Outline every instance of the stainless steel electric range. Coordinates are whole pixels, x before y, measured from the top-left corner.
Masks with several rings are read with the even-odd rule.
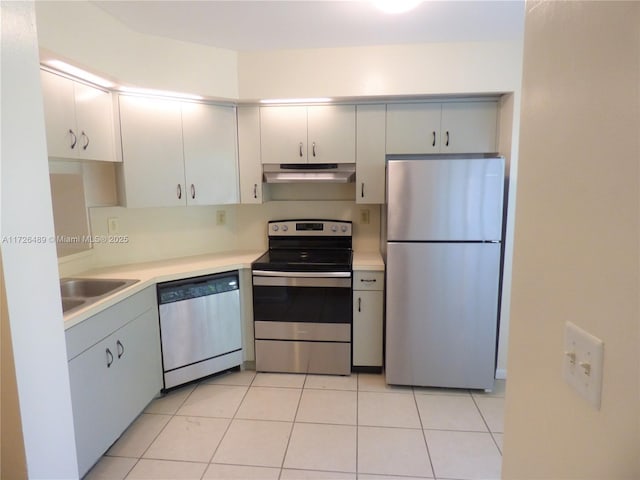
[[[269,250],[252,264],[256,371],[348,375],[351,371],[352,300],[352,224],[348,221],[326,220],[282,220],[268,222]]]

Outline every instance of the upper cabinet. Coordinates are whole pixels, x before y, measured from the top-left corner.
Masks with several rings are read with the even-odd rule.
[[[238,133],[238,160],[240,172],[240,201],[244,204],[261,204],[264,200],[264,185],[262,181],[263,171],[260,155],[260,112],[258,106],[238,106],[237,111]]]
[[[298,163],[354,163],[356,152],[356,120],[355,105],[317,105],[315,106],[269,106],[260,108],[260,132],[261,162],[269,164]]]
[[[385,104],[356,105],[357,119],[356,172],[356,203],[371,204],[385,204]]]
[[[185,184],[187,191],[187,204],[192,205],[218,205],[239,203],[236,111],[236,107],[188,103],[182,103],[182,119],[184,150]]]
[[[198,205],[218,205],[238,202],[237,140],[235,107],[190,103],[170,100],[129,96],[119,96],[119,103],[123,165],[120,174],[123,203],[128,207],[156,207]]]
[[[496,152],[496,143],[498,110],[496,101],[473,101],[471,102],[424,103],[400,103],[387,105],[386,153],[391,154],[467,153]]]
[[[48,157],[109,161],[117,161],[114,148],[113,107],[111,93],[67,78],[45,70],[41,70],[48,153]]]

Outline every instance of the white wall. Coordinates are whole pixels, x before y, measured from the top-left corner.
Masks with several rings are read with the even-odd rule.
[[[120,81],[140,87],[191,93],[205,96],[235,99],[238,95],[237,64],[237,53],[233,51],[173,40],[166,38],[141,34],[130,29],[91,3],[84,1],[38,1],[36,5],[39,43],[45,55],[53,55],[96,73],[100,73]]]
[[[28,474],[31,479],[70,479],[78,477],[65,341],[58,278],[55,244],[48,240],[54,233],[48,172],[34,7],[32,2],[3,2],[1,7],[2,37],[2,54],[1,61],[2,81],[1,166],[2,208],[1,212],[2,260],[11,333]],[[43,238],[45,243],[28,243]]]
[[[238,58],[239,92],[242,99],[370,96],[485,93],[510,92],[520,90],[521,41],[508,42],[444,43],[363,47],[240,52]]]
[[[516,213],[509,354],[509,379],[507,383],[503,475],[504,479],[640,479],[640,343],[639,319],[640,135],[640,4],[636,2],[545,2],[528,4],[526,17],[518,191]],[[601,410],[595,410],[562,380],[564,322],[571,321],[604,341],[604,372]]]

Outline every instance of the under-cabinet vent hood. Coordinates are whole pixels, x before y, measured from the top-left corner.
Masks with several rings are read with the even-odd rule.
[[[265,183],[349,183],[355,181],[355,164],[267,164],[263,165],[263,175]]]

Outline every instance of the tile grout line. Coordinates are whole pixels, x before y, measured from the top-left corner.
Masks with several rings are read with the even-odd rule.
[[[494,433],[490,427],[489,426],[487,421],[474,396],[472,394],[471,396],[473,401],[486,427],[488,432],[492,438],[493,442],[497,449],[500,455],[501,458],[502,456],[502,451],[499,446],[495,438]]]
[[[420,423],[420,430],[421,430],[428,457],[432,475],[434,479],[436,479],[435,470],[428,443],[426,437],[425,429],[417,402],[416,393],[414,388],[412,388],[414,402]]]
[[[235,410],[232,417],[229,420],[229,422],[216,447],[213,452],[201,477],[201,480],[204,479],[204,476],[212,463],[213,459],[221,445],[233,422],[236,418],[236,416],[244,400],[248,394],[256,377],[255,373],[253,377],[247,386],[246,390],[243,396]]]
[[[137,458],[135,463],[130,470],[129,470],[124,478],[126,480],[134,469],[140,462],[143,458],[145,454],[175,416],[177,412],[182,406],[186,401],[193,393],[197,387],[197,384],[185,398],[182,403],[180,403],[173,414],[171,414],[169,420],[165,424],[155,436],[141,454]],[[149,405],[147,405],[136,419],[128,428],[130,428],[137,419],[141,416],[145,414],[145,410]],[[155,400],[155,398],[149,403],[150,404]],[[162,395],[167,395],[166,393]]]
[[[293,419],[291,423],[291,427],[282,459],[281,463],[280,470],[278,477],[278,480],[280,480],[282,477],[285,462],[292,436],[293,432],[296,422],[296,418],[298,414],[304,389],[308,376],[306,373],[304,380],[300,389],[300,394]]]

